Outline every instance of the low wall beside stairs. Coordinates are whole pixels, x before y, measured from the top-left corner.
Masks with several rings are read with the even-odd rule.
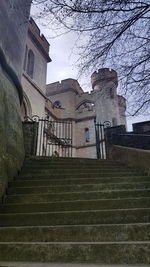
[[[107,149],[107,153],[108,159],[113,160],[115,160],[121,163],[123,163],[131,167],[134,167],[142,170],[150,174],[150,149],[149,151],[147,150],[132,148],[126,147],[114,145],[108,145]]]

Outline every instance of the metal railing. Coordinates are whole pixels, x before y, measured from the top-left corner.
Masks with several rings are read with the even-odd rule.
[[[72,157],[72,121],[70,120],[54,120],[51,118],[45,117],[47,118],[41,118],[37,116],[33,116],[31,119],[27,118],[28,120],[33,121],[37,123],[36,150],[36,155],[39,156],[45,156]]]

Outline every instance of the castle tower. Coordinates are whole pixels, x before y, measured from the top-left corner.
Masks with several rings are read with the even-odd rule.
[[[105,121],[109,121],[113,127],[121,124],[125,124],[126,120],[125,119],[125,111],[126,107],[125,104],[125,100],[123,97],[119,97],[117,94],[118,78],[117,73],[115,70],[107,68],[102,68],[95,72],[91,75],[91,80],[93,92],[93,96],[95,100],[96,117],[97,121],[102,123]]]
[[[105,96],[112,98],[116,97],[117,95],[117,91],[118,81],[117,72],[111,69],[107,68],[101,68],[103,69],[99,69],[96,73],[96,70],[91,76],[92,89],[95,91],[101,91],[102,95]]]

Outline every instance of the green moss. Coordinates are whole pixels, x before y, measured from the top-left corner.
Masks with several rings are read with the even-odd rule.
[[[0,146],[0,164],[1,168],[0,181],[0,198],[4,194],[7,184],[17,173],[17,172],[21,167],[24,157],[24,147],[23,142],[22,125],[20,117],[20,104],[18,94],[14,85],[8,77],[7,77],[2,69],[0,69],[0,141],[1,139]]]

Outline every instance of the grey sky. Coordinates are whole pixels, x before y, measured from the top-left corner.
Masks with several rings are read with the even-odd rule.
[[[75,68],[75,63],[77,60],[77,55],[73,54],[72,51],[74,45],[76,40],[76,37],[74,33],[72,33],[65,35],[60,36],[56,38],[51,39],[50,37],[52,34],[51,30],[43,26],[38,23],[37,19],[36,22],[41,30],[41,31],[45,36],[48,40],[50,44],[50,56],[52,60],[52,62],[48,64],[47,81],[47,83],[50,83],[58,81],[69,78],[72,78],[77,79],[78,77],[78,71],[76,67]],[[132,123],[138,122],[146,120],[150,120],[150,116],[138,116],[134,118],[131,117],[127,119],[128,131],[132,130],[132,126],[131,128]],[[84,91],[88,91],[92,90],[90,82],[90,74],[89,77],[80,77],[79,82]],[[111,68],[113,66],[107,66]]]

